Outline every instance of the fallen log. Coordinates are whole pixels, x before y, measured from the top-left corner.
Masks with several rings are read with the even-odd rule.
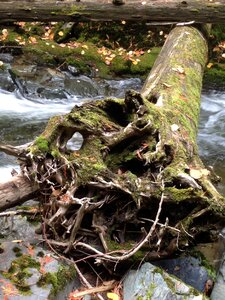
[[[30,180],[22,174],[11,178],[13,179],[4,183],[0,183],[0,192],[1,196],[0,205],[0,211],[1,211],[19,204],[20,203],[31,198],[35,193],[38,189],[38,185],[35,185],[34,182],[30,181]]]
[[[131,0],[127,1],[123,0],[117,1],[113,0],[97,0],[99,1],[89,0],[73,1],[69,0],[59,1],[51,0],[43,1],[39,0],[7,1],[0,1],[0,8],[1,22],[18,21],[64,21],[68,22],[89,21],[129,20],[134,22],[141,21],[156,22],[154,21],[167,22],[183,22],[194,21],[198,23],[206,23],[210,21],[212,23],[225,23],[225,0],[218,1],[198,0],[200,1],[192,0],[188,1],[174,0],[167,1],[165,0]],[[117,5],[119,1],[122,5]]]
[[[127,91],[124,99],[109,98],[74,107],[71,112],[63,116],[56,116],[50,119],[43,133],[25,149],[20,152],[16,149],[14,154],[22,160],[21,168],[34,184],[38,184],[40,190],[45,192],[42,198],[44,226],[44,235],[49,237],[48,243],[74,257],[76,261],[91,258],[98,264],[105,265],[107,261],[114,264],[131,259],[136,260],[145,258],[152,259],[166,257],[199,241],[210,242],[224,225],[225,217],[225,200],[217,191],[211,182],[213,175],[203,164],[198,155],[196,140],[200,107],[200,99],[203,74],[208,52],[207,42],[201,32],[195,28],[183,26],[174,28],[169,35],[140,93],[132,90]],[[80,150],[74,151],[67,149],[67,143],[77,131],[83,136],[83,143]],[[4,151],[13,152],[13,147],[0,147]]]

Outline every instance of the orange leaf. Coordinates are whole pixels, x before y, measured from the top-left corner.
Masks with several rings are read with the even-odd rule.
[[[15,296],[19,294],[18,290],[14,287],[14,285],[9,282],[7,282],[4,280],[0,280],[0,282],[4,283],[3,284],[1,287],[4,297],[4,300],[7,300],[8,298],[8,296],[12,296],[16,295]]]
[[[44,265],[46,265],[54,260],[50,255],[47,255],[41,258],[40,259],[40,273],[45,273],[46,271],[44,267],[46,266]]]
[[[30,38],[29,36],[29,43],[36,44],[37,44],[37,42],[36,38],[31,36]]]
[[[34,256],[34,247],[29,244],[27,248],[28,248],[28,252],[30,256]]]

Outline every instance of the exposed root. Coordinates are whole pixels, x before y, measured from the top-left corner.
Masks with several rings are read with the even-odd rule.
[[[187,148],[182,136],[174,133],[169,123],[163,117],[163,124],[157,123],[158,109],[154,105],[145,103],[145,99],[134,94],[134,103],[128,98],[124,101],[109,99],[86,104],[81,107],[74,108],[71,113],[61,118],[55,117],[50,120],[43,134],[26,149],[19,153],[8,146],[0,149],[16,154],[20,159],[22,172],[32,181],[39,184],[42,200],[43,225],[45,240],[51,248],[76,262],[94,263],[94,267],[101,266],[112,271],[116,267],[122,265],[126,266],[126,262],[138,262],[144,259],[152,260],[167,257],[195,242],[203,227],[210,229],[205,217],[209,214],[216,219],[214,229],[221,228],[225,213],[225,204],[212,186],[205,184],[207,178],[192,178],[190,168],[203,168],[189,152],[192,147]],[[67,150],[67,142],[76,131],[82,134],[84,140],[80,151]]]

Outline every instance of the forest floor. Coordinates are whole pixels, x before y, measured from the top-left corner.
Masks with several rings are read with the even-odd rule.
[[[0,52],[11,52],[14,56],[24,54],[23,59],[26,64],[30,64],[35,63],[41,65],[49,65],[54,66],[62,71],[66,71],[73,66],[74,75],[82,73],[94,77],[104,78],[121,77],[125,76],[128,77],[140,76],[145,78],[151,69],[158,54],[169,32],[175,25],[159,26],[151,26],[145,23],[132,24],[125,21],[120,22],[88,23],[60,23],[52,22],[48,24],[37,22],[27,23],[23,22],[19,22],[7,24],[2,24],[0,28]],[[205,81],[213,85],[221,86],[224,81],[225,75],[225,36],[224,25],[217,25],[213,27],[209,40],[210,49],[209,58],[205,74]],[[0,66],[4,67],[4,63],[0,62]]]

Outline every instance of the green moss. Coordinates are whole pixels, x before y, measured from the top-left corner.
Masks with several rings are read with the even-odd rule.
[[[177,293],[177,289],[175,285],[177,280],[176,276],[175,276],[171,274],[169,275],[163,271],[163,270],[158,267],[157,266],[154,270],[154,273],[158,273],[161,274],[169,289],[175,294]],[[199,292],[195,289],[193,287],[189,286],[189,294],[191,295],[195,295],[195,296],[199,295]],[[174,277],[174,281],[173,279]],[[185,297],[184,299],[186,299]]]
[[[26,23],[23,28],[17,25],[8,29],[8,35],[0,44],[12,46],[13,45],[21,47],[15,49],[26,54],[26,60],[33,61],[40,65],[49,65],[60,66],[66,63],[74,66],[82,73],[89,74],[95,72],[98,77],[108,78],[114,75],[122,75],[126,74],[133,75],[146,75],[153,63],[158,52],[153,46],[156,44],[160,44],[165,40],[157,34],[150,33],[149,28],[144,24],[134,24],[128,23],[124,25],[118,22],[96,24],[91,22],[87,24],[83,23],[74,24],[68,27],[61,23],[58,25],[49,25],[50,29],[55,33],[55,40],[46,39],[44,35],[46,31],[45,25],[41,23]],[[138,64],[134,65],[127,55],[127,46],[129,50],[144,49],[145,53],[138,57],[140,60]],[[98,52],[98,48],[103,46],[108,47],[105,49],[115,56],[110,65],[105,63],[106,56]],[[57,43],[69,41],[73,46],[60,45]],[[120,46],[125,47],[122,55],[119,55],[118,49]],[[72,14],[76,13],[76,6],[67,12]],[[63,36],[57,34],[60,31],[64,32]],[[35,38],[35,43],[29,38]],[[146,52],[151,48],[151,53]],[[154,35],[154,39],[149,37]],[[57,14],[57,12],[52,13]]]
[[[146,52],[141,56],[139,57],[140,61],[136,65],[132,63],[130,69],[130,73],[133,74],[145,75],[148,74],[148,73],[153,66],[154,63],[159,53],[161,48],[155,47],[153,48],[152,48],[150,52]]]
[[[27,220],[31,225],[35,226],[39,225],[42,220],[41,215],[39,214],[35,214],[37,215],[26,216]]]
[[[210,68],[206,68],[204,75],[203,82],[205,87],[213,87],[215,86],[222,87],[224,86],[225,78],[225,64],[221,63],[214,63],[214,65]]]
[[[35,146],[37,147],[40,152],[47,152],[49,149],[49,143],[47,139],[42,136],[38,136],[40,137],[36,138],[35,142]]]
[[[60,151],[58,149],[54,149],[51,151],[51,155],[55,158],[59,158],[60,156]]]
[[[16,210],[21,210],[28,211],[33,209],[33,207],[31,206],[22,205],[17,207],[16,206]]]
[[[213,46],[222,41],[225,40],[225,24],[213,24],[211,31],[211,38],[210,43],[214,45]]]
[[[24,254],[22,254],[22,250],[18,247],[14,247],[13,249],[13,253],[14,252],[16,257],[20,257]]]
[[[169,196],[174,201],[178,203],[184,201],[186,201],[196,199],[201,199],[203,196],[203,192],[200,190],[193,189],[192,187],[187,188],[183,189],[178,189],[174,187],[166,187],[165,191]]]
[[[157,287],[155,283],[154,282],[149,285],[151,286],[149,286],[147,291],[144,297],[144,299],[142,296],[138,296],[137,299],[138,300],[151,300],[154,293],[155,288]],[[143,288],[145,289],[145,285]]]
[[[53,285],[52,286],[50,299],[54,299],[54,296],[61,290],[71,281],[75,278],[76,272],[74,267],[72,266],[61,266],[58,271],[59,272],[53,273],[48,272],[43,274],[42,275],[38,283],[39,286],[43,287],[49,284]]]
[[[40,263],[33,259],[30,255],[24,254],[12,261],[11,265],[8,271],[1,271],[1,274],[6,278],[10,280],[21,293],[28,295],[31,293],[30,286],[26,283],[26,279],[27,279],[32,276],[32,274],[29,270],[29,268],[34,268],[39,269],[40,267]],[[14,250],[18,253],[19,253],[19,251],[15,246]]]

